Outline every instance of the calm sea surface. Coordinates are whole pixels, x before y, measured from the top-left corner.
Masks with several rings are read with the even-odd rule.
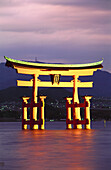
[[[65,130],[65,122],[46,122],[46,130],[21,130],[21,122],[0,122],[0,170],[14,170],[18,169],[23,170],[53,170],[57,169],[70,170],[110,170],[111,168],[111,122],[106,122],[106,126],[104,126],[104,121],[99,122],[92,122],[92,130]]]

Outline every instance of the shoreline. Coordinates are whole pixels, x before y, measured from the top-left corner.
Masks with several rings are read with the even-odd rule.
[[[20,119],[0,119],[0,122],[21,122],[22,124],[22,120]],[[44,122],[66,122],[66,120],[47,120]],[[107,121],[105,122],[109,121],[110,123],[111,120],[102,119],[99,119],[95,120],[91,120],[91,122],[102,121]]]

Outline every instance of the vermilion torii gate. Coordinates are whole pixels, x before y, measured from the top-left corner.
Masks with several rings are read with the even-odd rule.
[[[78,88],[82,87],[83,88],[87,87],[91,87],[93,86],[93,82],[82,82],[78,80],[79,76],[88,76],[93,75],[93,72],[104,67],[102,65],[103,60],[102,60],[98,62],[85,64],[57,64],[41,63],[29,62],[11,59],[12,58],[5,57],[6,61],[6,66],[12,67],[13,68],[17,70],[17,73],[24,74],[32,75],[33,77],[34,78],[29,81],[25,81],[17,80],[17,86],[29,86],[33,87],[33,89],[31,103],[28,103],[29,97],[23,97],[23,102],[22,109],[23,107],[22,125],[22,129],[27,129],[27,125],[30,125],[30,129],[44,129],[44,121],[45,123],[44,114],[44,100],[47,96],[41,96],[39,97],[39,101],[38,103],[37,95],[38,91],[38,87],[72,87],[73,89],[73,93],[72,97],[66,97],[66,109],[67,113],[66,118],[66,127],[67,129],[71,129],[73,124],[73,129],[81,129],[83,124],[85,129],[90,129],[90,102],[91,96],[84,96],[84,103],[79,103],[78,92]],[[73,80],[69,82],[60,82],[60,76],[72,76]],[[38,79],[39,75],[50,75],[51,77],[51,81],[42,81]],[[84,120],[81,120],[80,113],[80,107],[84,107],[85,112],[84,116]],[[30,107],[30,120],[27,119],[27,108]],[[39,107],[39,113],[37,113],[37,107]],[[39,114],[39,118],[37,121],[37,114]],[[71,118],[71,113],[73,117],[73,119],[71,119]],[[72,109],[72,114],[71,111],[71,107]]]

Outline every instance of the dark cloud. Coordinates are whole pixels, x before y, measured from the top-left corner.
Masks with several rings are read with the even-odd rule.
[[[4,20],[3,23],[1,23],[0,27],[1,31],[14,32],[33,32],[41,34],[51,34],[58,31],[73,30],[77,31],[80,30],[90,30],[89,33],[94,34],[110,34],[111,32],[111,21],[110,14],[108,13],[103,14],[105,13],[97,14],[99,13],[91,14],[88,15],[89,10],[86,14],[82,14],[77,13],[76,15],[73,13],[70,15],[65,14],[65,9],[62,13],[62,15],[64,11],[64,16],[61,16],[61,13],[57,14],[54,17],[52,12],[49,14],[52,14],[52,16],[48,15],[50,16],[45,15],[40,19],[36,19],[36,15],[37,15],[36,13],[34,18],[33,15],[27,16],[25,17],[21,15],[20,15],[17,20],[16,15],[17,15],[16,12],[14,17],[13,18],[14,13],[11,12],[11,13],[7,11],[7,15],[5,12],[4,16]],[[5,17],[7,17],[5,23]],[[39,14],[42,15],[42,14],[43,13]],[[8,18],[7,16],[8,14]],[[9,21],[8,19],[9,17]]]
[[[44,4],[55,5],[70,6],[76,6],[90,8],[105,10],[111,10],[111,0],[91,0],[93,1],[89,0],[24,0],[26,1],[18,0],[0,0],[0,7],[8,7],[21,5],[31,3]]]
[[[89,0],[37,0],[39,1],[33,0],[28,0],[28,2],[38,3],[45,4],[58,5],[73,6],[71,5],[76,6],[90,8],[102,9],[103,11],[103,9],[106,10],[111,10],[111,1],[109,0],[91,0],[93,1]]]
[[[51,34],[58,31],[71,30],[82,30],[89,29],[91,34],[110,34],[111,32],[111,12],[102,10],[102,7],[106,9],[105,5],[106,6],[110,7],[111,3],[111,1],[105,0],[95,0],[91,1],[87,0],[56,0],[37,0],[39,1],[33,0],[29,0],[25,1],[17,0],[16,1],[12,0],[0,0],[1,6],[5,6],[6,7],[9,5],[11,9],[10,10],[6,9],[0,10],[0,17],[4,18],[3,19],[3,23],[2,21],[0,25],[0,30],[2,31],[15,32],[35,32],[41,34]],[[32,2],[40,5],[41,4],[49,4],[53,5],[57,4],[59,5],[63,5],[63,7],[59,7],[57,8],[57,12],[54,10],[55,13],[49,9],[51,8],[54,9],[56,8],[54,6],[50,7],[46,7],[46,12],[41,6],[41,12],[38,13],[38,7],[36,12],[32,12],[30,8],[33,5]],[[75,4],[78,8],[79,9],[75,11]],[[99,11],[98,8],[101,8],[102,11]],[[27,10],[27,5],[29,5],[29,6]],[[60,8],[63,10],[60,12]],[[19,5],[24,5],[20,7],[19,6]],[[70,5],[68,9],[67,6]],[[15,8],[12,7],[15,5]],[[95,9],[90,9],[90,8],[94,8]],[[35,8],[34,11],[36,10]],[[59,8],[59,13],[58,11]]]

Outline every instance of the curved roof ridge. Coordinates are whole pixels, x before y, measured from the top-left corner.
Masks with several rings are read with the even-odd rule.
[[[81,64],[56,64],[52,63],[51,65],[51,63],[47,63],[35,62],[24,61],[12,59],[8,57],[4,56],[4,57],[7,61],[8,62],[14,63],[27,66],[36,67],[47,67],[54,68],[52,67],[57,68],[79,68],[94,67],[101,66],[102,68],[103,59],[100,61],[91,63]]]

